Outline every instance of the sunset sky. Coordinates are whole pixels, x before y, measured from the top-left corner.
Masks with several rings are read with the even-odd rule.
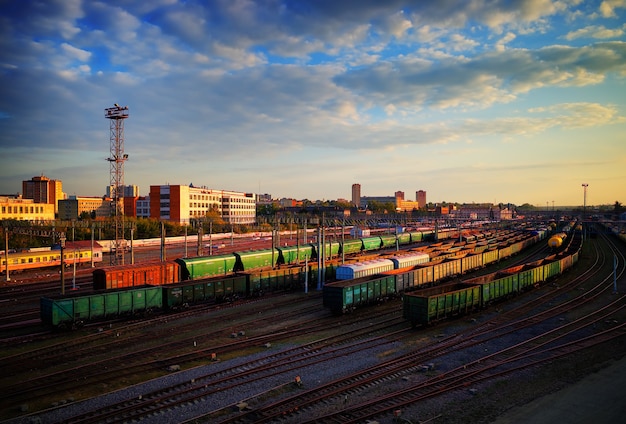
[[[300,199],[350,199],[352,183],[360,183],[363,196],[390,196],[399,189],[412,201],[417,190],[426,190],[428,202],[496,202],[537,205],[583,205],[583,183],[588,184],[587,205],[626,203],[626,0],[568,1],[440,0],[436,1],[366,0],[151,0],[54,0],[0,1],[0,194],[21,193],[21,181],[40,175],[61,180],[67,195],[102,196],[109,181],[109,123],[103,111],[115,103],[129,107],[130,116],[125,122],[125,183],[139,185],[141,195],[148,195],[150,185],[182,184]]]

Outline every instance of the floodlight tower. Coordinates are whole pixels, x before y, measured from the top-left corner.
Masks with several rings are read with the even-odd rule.
[[[583,215],[582,219],[584,223],[586,211],[586,207],[587,189],[588,185],[587,183],[583,183],[582,185],[584,193],[583,204]]]
[[[105,109],[105,118],[110,119],[110,157],[106,159],[110,164],[110,186],[112,190],[114,213],[115,228],[114,253],[111,257],[111,265],[124,265],[124,216],[123,197],[124,175],[124,162],[128,159],[128,155],[124,153],[124,120],[129,117],[128,106],[121,107],[115,102],[114,107]]]

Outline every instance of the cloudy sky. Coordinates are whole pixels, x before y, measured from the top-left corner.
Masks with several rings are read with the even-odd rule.
[[[129,107],[130,116],[125,122],[125,183],[138,185],[143,196],[151,185],[184,184],[310,200],[351,198],[351,184],[360,182],[364,196],[388,196],[401,189],[413,201],[417,190],[427,190],[427,201],[531,203],[538,206],[583,205],[582,183],[588,183],[587,205],[626,202],[626,0],[583,1],[573,0],[448,0],[426,1],[390,0],[105,0],[0,0],[0,194],[21,192],[21,181],[42,174],[61,181],[67,195],[100,196],[109,182],[109,122],[103,112],[115,103]]]

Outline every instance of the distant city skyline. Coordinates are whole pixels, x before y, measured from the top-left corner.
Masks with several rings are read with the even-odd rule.
[[[80,0],[49,2],[24,1],[2,2],[3,36],[0,41],[0,194],[20,193],[20,182],[42,174],[62,181],[67,195],[101,196],[109,182],[109,123],[103,111],[117,103],[130,109],[125,124],[125,183],[140,186],[140,195],[147,195],[150,185],[202,185],[227,190],[309,200],[351,199],[351,184],[359,182],[363,197],[426,190],[429,202],[498,203],[575,206],[583,204],[583,184],[588,184],[586,205],[626,203],[626,0],[596,0],[580,2],[451,0],[446,2],[285,0],[244,2],[181,0],[162,2],[95,2]]]
[[[529,202],[516,203],[512,202],[492,202],[488,201],[478,202],[474,201],[464,202],[453,200],[434,201],[428,200],[426,190],[420,190],[408,191],[415,194],[414,198],[405,192],[396,190],[394,193],[385,193],[371,194],[362,192],[362,185],[355,183],[350,186],[352,196],[346,197],[331,198],[325,197],[318,199],[306,199],[311,201],[334,201],[341,200],[354,203],[355,195],[362,199],[381,198],[386,197],[393,198],[399,193],[404,193],[403,199],[419,202],[426,204],[454,203],[479,204],[505,204],[509,203],[519,206],[525,204],[530,204],[538,208],[546,208],[551,209],[561,207],[559,206],[572,207],[583,206],[584,199],[579,205],[575,204],[567,205],[559,205],[552,201],[548,201],[543,204],[533,204]],[[124,184],[123,189],[126,197],[133,197],[132,194],[136,194],[136,197],[149,197],[149,185],[147,194],[140,193],[140,187],[133,184]],[[112,186],[106,186],[101,194],[91,195],[87,195],[80,193],[75,193],[69,194],[63,188],[62,192],[69,198],[77,196],[90,197],[101,197],[105,196],[110,197],[110,193],[113,189]],[[253,193],[259,195],[271,195],[273,200],[279,200],[284,198],[297,200],[300,201],[305,199],[292,196],[275,196],[271,193]],[[63,181],[42,174],[31,178],[37,180],[39,179],[50,180],[63,184]],[[25,195],[20,191],[14,192],[0,193],[0,195]],[[215,190],[224,190],[218,187],[209,187],[202,184],[195,185],[195,187],[204,187]],[[614,202],[603,204],[592,205],[587,201],[586,206],[614,205]],[[21,182],[22,187],[27,180]],[[587,184],[587,197],[589,188]],[[250,192],[241,192],[244,193],[252,193]]]

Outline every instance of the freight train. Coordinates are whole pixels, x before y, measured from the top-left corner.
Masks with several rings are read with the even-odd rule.
[[[463,253],[458,252],[451,256],[435,257],[429,262],[405,268],[386,270],[375,275],[325,284],[323,288],[323,304],[334,314],[339,315],[367,305],[380,303],[386,300],[399,296],[405,292],[431,286],[453,277],[459,276],[509,257],[546,237],[546,231],[541,230],[536,232],[523,234],[494,248],[488,248],[483,250],[474,248],[473,252]]]
[[[93,289],[98,290],[124,288],[145,285],[160,285],[221,276],[258,269],[281,267],[285,265],[302,264],[306,261],[316,261],[318,257],[318,248],[314,243],[297,246],[288,246],[271,249],[256,250],[218,255],[176,259],[171,261],[145,263],[134,265],[103,267],[93,271]],[[325,243],[324,252],[327,259],[337,258],[342,255],[355,255],[398,246],[406,246],[430,239],[434,236],[434,231],[424,230],[391,235],[376,236]],[[438,231],[438,237],[450,237],[455,233]]]
[[[564,252],[550,256],[542,260],[514,267],[484,276],[466,280],[459,284],[451,284],[434,287],[407,293],[403,296],[403,318],[410,322],[413,327],[430,324],[435,321],[472,312],[521,293],[541,283],[557,277],[565,272],[577,263],[582,245],[582,240],[580,233],[576,233],[573,241]]]
[[[63,328],[76,328],[87,322],[147,314],[157,310],[172,310],[196,303],[229,301],[242,297],[257,296],[278,291],[301,290],[306,282],[315,283],[318,273],[317,262],[309,263],[306,268],[303,264],[275,269],[257,269],[272,263],[267,261],[271,256],[271,251],[252,251],[243,253],[195,258],[183,258],[171,261],[100,268],[93,271],[95,293],[85,295],[78,293],[41,299],[41,321],[48,326]],[[315,245],[278,248],[276,262],[293,264],[311,255],[311,259],[316,259]],[[366,252],[364,246],[374,247],[383,244],[383,237],[373,237],[368,239],[349,240],[339,248],[329,248],[327,252],[340,252],[342,248],[358,253]],[[410,237],[397,237],[405,244],[412,240],[416,243],[422,239],[422,233],[412,233]],[[335,262],[326,265],[325,272],[334,276],[338,267]],[[439,254],[435,247],[431,255]],[[242,269],[235,274],[234,269]],[[240,266],[234,266],[240,260]],[[416,256],[423,258],[423,253]],[[256,271],[245,272],[252,269]]]
[[[44,268],[60,267],[61,263],[61,254],[60,245],[55,247],[39,248],[35,248],[20,252],[2,253],[0,256],[0,273],[5,274],[8,260],[8,267],[9,273],[13,272],[20,271]],[[90,241],[77,241],[75,242],[66,242],[63,253],[63,262],[66,267],[92,262],[97,263],[102,262],[102,249],[100,245],[94,242],[93,249]]]
[[[196,304],[213,302],[217,303],[233,301],[242,298],[260,296],[266,293],[290,291],[301,287],[303,269],[295,267],[254,273],[243,273],[215,278],[164,285],[146,285],[94,292],[89,294],[74,293],[62,296],[42,297],[40,301],[40,317],[43,324],[50,327],[61,329],[76,329],[89,322],[130,317],[141,317],[159,311],[174,311]],[[313,273],[317,271],[311,267],[309,278],[313,282]]]
[[[94,284],[103,289],[88,295],[74,293],[69,295],[41,298],[40,309],[42,322],[48,326],[63,328],[76,328],[87,322],[131,316],[140,316],[158,310],[169,311],[197,303],[231,301],[241,297],[261,296],[266,293],[295,290],[302,290],[306,282],[315,282],[318,274],[317,263],[302,264],[274,269],[258,269],[254,267],[264,263],[268,252],[254,251],[243,254],[223,255],[218,259],[224,261],[223,269],[228,269],[227,265],[237,260],[236,255],[240,255],[240,261],[255,272],[240,271],[236,273],[207,278],[214,270],[216,257],[200,258],[185,258],[171,261],[103,268],[94,271]],[[440,246],[417,248],[432,258],[445,255],[442,243],[435,243]],[[472,247],[489,261],[498,259],[498,250],[485,249],[490,245],[485,243],[483,251],[481,246]],[[285,262],[296,262],[297,255],[288,256],[295,251],[293,247],[288,249],[278,249]],[[336,262],[326,265],[325,272],[335,276],[338,266]],[[517,250],[517,242],[502,248],[512,253]],[[378,245],[362,239],[355,242],[372,246]],[[491,243],[496,243],[500,238],[493,238]],[[350,245],[354,245],[355,240],[350,240]],[[379,244],[384,244],[381,236]],[[414,255],[423,259],[424,255]],[[314,246],[310,246],[312,255]]]

